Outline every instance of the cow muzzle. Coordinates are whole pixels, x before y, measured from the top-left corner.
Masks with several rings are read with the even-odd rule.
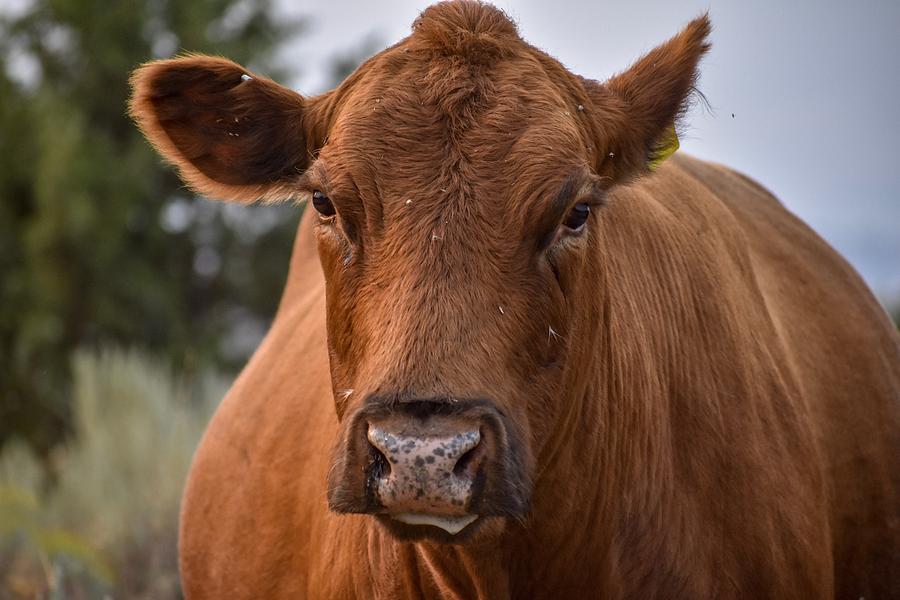
[[[527,509],[530,489],[526,475],[524,453],[509,425],[499,412],[486,402],[428,400],[402,403],[371,402],[351,418],[341,442],[336,449],[336,457],[329,480],[329,506],[336,512],[376,514],[399,537],[411,538],[439,529],[453,538],[482,518],[494,516],[511,516],[521,519]]]
[[[406,419],[389,419],[369,423],[367,438],[376,453],[376,460],[382,465],[374,474],[374,490],[377,498],[395,520],[414,525],[434,525],[452,534],[457,533],[478,517],[466,511],[473,496],[475,478],[485,450],[477,424],[448,418],[430,418],[425,428],[411,427]]]

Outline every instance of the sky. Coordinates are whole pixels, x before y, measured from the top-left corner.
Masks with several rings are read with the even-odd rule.
[[[692,18],[708,9],[713,23],[712,48],[701,67],[700,89],[709,100],[711,110],[695,109],[688,118],[681,151],[733,167],[762,183],[852,262],[884,302],[900,302],[900,164],[900,84],[900,0],[815,1],[741,0],[515,1],[494,2],[517,22],[521,36],[579,74],[600,81],[624,69],[642,54],[673,35]],[[283,50],[282,59],[299,74],[287,83],[305,95],[323,91],[329,80],[329,59],[369,45],[376,51],[408,35],[411,22],[430,3],[406,0],[312,2],[308,0],[277,0],[278,9],[287,15],[306,16],[311,29]]]

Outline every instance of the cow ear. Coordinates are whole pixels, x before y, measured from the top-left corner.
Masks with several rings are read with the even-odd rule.
[[[700,60],[710,47],[707,40],[711,27],[708,17],[704,15],[691,22],[677,35],[644,56],[627,70],[604,83],[586,82],[586,90],[592,104],[597,153],[596,168],[599,174],[609,176],[613,181],[620,182],[653,170],[679,147],[677,133],[679,121],[689,107],[695,88]]]
[[[296,93],[223,58],[195,55],[190,55],[173,59],[151,62],[135,70],[131,77],[132,93],[128,110],[144,134],[163,157],[177,167],[183,180],[194,190],[210,197],[241,202],[285,198],[291,195],[291,186],[306,168],[318,145],[314,132],[319,129],[313,122],[309,102]]]

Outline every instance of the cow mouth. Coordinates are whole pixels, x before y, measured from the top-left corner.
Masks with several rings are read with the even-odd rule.
[[[478,514],[439,515],[434,513],[418,512],[379,512],[370,514],[391,537],[404,542],[426,542],[436,544],[461,545],[475,543],[486,536],[490,537],[495,536],[502,532],[505,519]]]
[[[464,515],[446,516],[421,513],[400,513],[390,515],[391,518],[404,524],[418,526],[424,525],[439,528],[451,535],[456,535],[468,526],[478,519],[478,515],[468,514]]]

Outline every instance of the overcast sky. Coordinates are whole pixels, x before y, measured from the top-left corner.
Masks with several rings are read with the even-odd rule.
[[[549,53],[578,74],[601,80],[631,64],[638,56],[669,37],[694,16],[709,8],[714,27],[712,50],[702,66],[701,88],[713,106],[712,114],[695,109],[682,149],[696,156],[726,164],[755,177],[812,226],[853,263],[879,295],[892,300],[900,297],[900,2],[896,0],[864,1],[708,0],[546,1],[495,2],[515,19],[524,38]],[[290,84],[303,93],[321,92],[328,80],[327,59],[357,46],[369,36],[379,41],[378,50],[407,35],[413,19],[430,2],[330,0],[326,2],[278,0],[281,11],[311,18],[311,30],[286,50],[284,56],[301,74]]]

